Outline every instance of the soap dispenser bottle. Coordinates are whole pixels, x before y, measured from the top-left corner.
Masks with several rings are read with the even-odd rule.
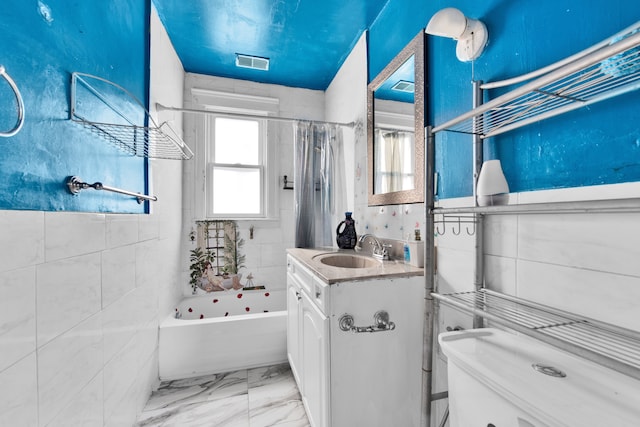
[[[352,249],[356,246],[357,236],[355,226],[355,222],[352,218],[352,212],[345,212],[345,220],[341,221],[338,226],[336,230],[336,238],[337,244],[340,249]]]
[[[411,260],[411,253],[410,249],[409,244],[408,242],[405,242],[403,247],[404,263],[406,264],[410,264]]]

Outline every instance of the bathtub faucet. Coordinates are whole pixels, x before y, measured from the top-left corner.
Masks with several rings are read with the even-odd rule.
[[[175,317],[177,319],[183,318],[182,317],[182,313],[177,309],[176,308]]]

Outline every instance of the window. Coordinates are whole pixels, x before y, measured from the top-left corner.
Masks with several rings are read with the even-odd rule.
[[[208,156],[206,193],[207,205],[207,216],[211,218],[260,218],[266,216],[266,187],[265,183],[267,174],[266,149],[266,120],[256,119],[234,118],[211,116],[208,134]]]

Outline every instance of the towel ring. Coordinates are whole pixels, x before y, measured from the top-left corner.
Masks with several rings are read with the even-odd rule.
[[[17,86],[11,77],[7,74],[4,66],[0,64],[0,74],[7,82],[11,87],[14,92],[18,106],[18,119],[16,124],[14,128],[8,132],[4,132],[0,131],[0,137],[9,137],[13,136],[18,133],[21,129],[23,125],[24,121],[24,106],[22,97],[20,92]]]

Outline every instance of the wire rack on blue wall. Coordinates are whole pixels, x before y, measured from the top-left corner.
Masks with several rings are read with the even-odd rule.
[[[449,131],[480,135],[484,139],[566,112],[614,97],[640,88],[640,21],[624,33],[617,35],[606,45],[574,59],[530,82],[516,88],[470,111],[433,128],[433,132]]]
[[[171,127],[166,121],[158,126],[142,103],[130,92],[122,87],[108,80],[89,74],[74,72],[72,76],[70,90],[70,120],[79,123],[92,132],[98,135],[119,149],[133,156],[164,159],[185,160],[193,157],[193,152]]]

